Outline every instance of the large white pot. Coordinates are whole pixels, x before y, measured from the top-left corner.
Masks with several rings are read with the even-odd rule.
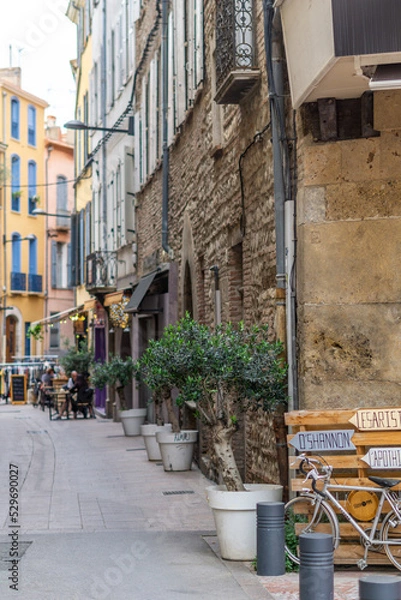
[[[207,487],[207,496],[209,504],[213,511],[221,555],[223,559],[245,561],[254,560],[256,556],[256,530],[257,526],[256,505],[260,502],[282,502],[282,485],[264,484],[244,484],[247,491],[237,492],[227,491],[225,485]]]
[[[147,425],[142,425],[140,430],[143,437],[146,450],[149,461],[161,461],[162,459],[159,445],[156,439],[156,433],[159,431],[164,431],[171,432],[172,424],[166,424],[161,426],[154,424],[145,424]]]
[[[120,411],[120,417],[124,432],[126,436],[140,436],[140,426],[144,423],[147,413],[147,408],[134,408],[129,410]]]
[[[162,431],[156,432],[156,439],[159,444],[163,465],[165,471],[186,471],[191,469],[192,459],[194,447],[197,439],[197,431],[193,430],[188,430],[177,433]]]

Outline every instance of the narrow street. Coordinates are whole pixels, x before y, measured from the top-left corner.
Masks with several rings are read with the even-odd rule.
[[[94,420],[49,421],[48,413],[29,405],[0,405],[0,483],[2,491],[0,498],[1,535],[0,544],[0,597],[28,600],[83,600],[96,599],[127,600],[171,600],[195,598],[213,600],[255,600],[272,598],[245,564],[223,562],[217,554],[213,517],[206,501],[205,487],[211,483],[195,469],[184,473],[165,473],[161,464],[148,462],[142,438],[125,438],[120,424],[98,418]]]

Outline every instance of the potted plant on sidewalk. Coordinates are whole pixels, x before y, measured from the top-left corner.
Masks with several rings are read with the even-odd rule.
[[[209,502],[214,511],[221,552],[224,558],[243,560],[253,559],[256,552],[256,541],[255,514],[257,501],[281,501],[282,485],[244,484],[235,460],[232,444],[234,435],[238,430],[241,415],[257,408],[272,411],[286,402],[286,368],[281,359],[282,347],[280,343],[269,340],[267,327],[255,326],[248,328],[241,324],[235,329],[231,324],[219,327],[214,331],[187,316],[176,324],[168,326],[160,339],[151,343],[139,362],[139,373],[151,389],[161,391],[173,423],[173,431],[178,432],[172,409],[171,389],[178,388],[178,395],[175,402],[180,406],[189,401],[196,406],[197,416],[209,430],[215,455],[215,460],[223,485],[209,487],[208,492]],[[232,525],[231,501],[238,504],[239,512],[234,518],[237,524],[243,530],[240,534]],[[225,528],[229,521],[228,534]],[[156,436],[162,440],[164,434]]]
[[[94,366],[91,376],[91,383],[98,389],[102,389],[107,385],[115,387],[119,400],[120,419],[126,436],[136,436],[140,435],[140,427],[146,418],[147,408],[134,408],[128,409],[125,394],[125,387],[132,382],[135,378],[137,368],[136,364],[131,357],[123,358],[118,355],[110,355],[109,360],[103,363],[97,362]]]

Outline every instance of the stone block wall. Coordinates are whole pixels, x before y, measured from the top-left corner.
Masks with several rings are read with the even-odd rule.
[[[179,268],[179,316],[184,312],[184,290],[191,289],[195,317],[212,326],[215,320],[214,273],[209,269],[216,264],[219,270],[223,322],[269,323],[274,338],[275,296],[275,236],[271,136],[269,128],[263,136],[256,135],[270,122],[265,74],[252,91],[239,105],[213,106],[211,86],[212,76],[211,45],[215,28],[214,3],[206,2],[204,6],[205,40],[205,74],[203,84],[170,149],[169,200],[169,243]],[[137,208],[138,259],[139,275],[143,274],[145,258],[161,248],[162,172],[160,167],[148,180],[136,198]],[[257,431],[254,426],[246,430],[245,423],[236,437],[235,448],[241,470],[246,479],[255,478],[253,463],[258,461],[257,480],[271,480],[274,476],[274,451],[271,447],[271,435]],[[256,18],[259,60],[264,74],[263,25],[262,5],[258,5]],[[140,23],[137,55],[150,27],[152,20],[144,15]],[[214,151],[216,119],[220,119],[222,133],[218,152]],[[201,438],[202,452],[210,454],[209,438],[206,432]],[[270,427],[266,420],[259,418],[258,423],[263,430]],[[264,460],[258,459],[258,451],[265,457],[269,457],[273,468]],[[161,262],[168,260],[166,253],[161,253]],[[243,182],[243,195],[241,195],[240,168]]]
[[[298,278],[300,407],[306,409],[398,405],[401,398],[399,365],[401,360],[401,278],[399,274],[401,221],[401,122],[399,114],[401,92],[376,92],[374,96],[374,127],[380,136],[323,143],[313,141],[310,135],[301,136],[299,143],[298,240],[297,274]]]

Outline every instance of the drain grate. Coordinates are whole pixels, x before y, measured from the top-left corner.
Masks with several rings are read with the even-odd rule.
[[[126,451],[144,451],[145,449],[145,447],[141,448],[134,448],[126,449]]]
[[[32,434],[46,434],[49,432],[46,430],[27,430],[27,433]]]
[[[7,571],[10,566],[10,551],[11,545],[9,541],[5,542],[0,542],[0,571]],[[20,559],[25,553],[28,548],[32,543],[32,541],[18,541],[18,559]]]
[[[173,491],[164,491],[163,490],[162,495],[181,495],[190,494],[194,494],[195,492],[191,490],[175,490]]]
[[[155,462],[155,464],[154,462],[155,466],[163,466],[163,462]]]

